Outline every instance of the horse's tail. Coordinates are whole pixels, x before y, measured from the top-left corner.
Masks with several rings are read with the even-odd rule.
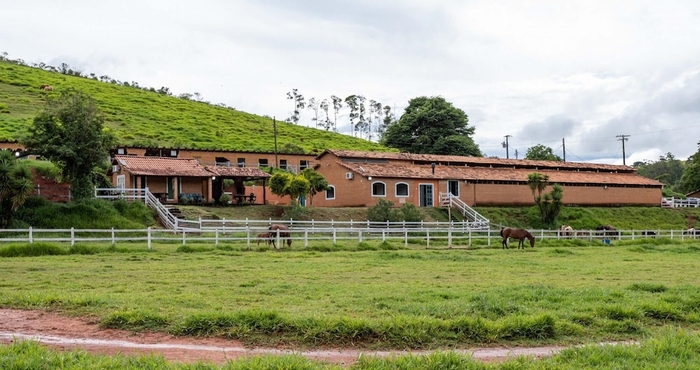
[[[532,248],[534,248],[535,244],[535,239],[534,235],[532,235],[529,231],[527,234]]]
[[[504,234],[504,228],[502,227],[500,231],[500,234],[502,238]]]

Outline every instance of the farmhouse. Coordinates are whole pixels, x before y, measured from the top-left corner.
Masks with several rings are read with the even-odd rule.
[[[316,158],[316,170],[326,178],[330,186],[330,190],[317,195],[313,201],[314,206],[346,207],[351,206],[372,206],[380,199],[390,200],[396,204],[411,203],[423,207],[439,205],[439,194],[450,192],[470,206],[525,206],[534,204],[533,195],[527,184],[528,174],[535,172],[548,175],[551,184],[558,184],[564,187],[563,202],[568,205],[606,206],[617,205],[660,206],[663,183],[637,175],[633,168],[617,165],[454,156],[400,153],[365,152],[344,150],[326,150]]]
[[[231,197],[239,203],[244,201],[252,203],[258,199],[254,192],[250,193],[246,192],[245,182],[260,179],[264,182],[270,175],[255,167],[251,168],[243,168],[224,166],[203,167],[196,158],[187,158],[144,157],[117,155],[113,157],[110,172],[113,184],[118,188],[148,189],[164,203],[178,203],[183,196],[194,203],[211,202],[220,197],[223,192],[223,179],[229,179],[233,180],[235,192]],[[265,202],[264,185],[261,199],[261,205]]]

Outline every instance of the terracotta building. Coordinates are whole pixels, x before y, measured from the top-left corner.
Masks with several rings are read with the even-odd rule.
[[[632,167],[616,165],[490,158],[397,153],[364,152],[343,150],[326,150],[316,158],[316,170],[324,176],[331,187],[329,191],[316,195],[313,201],[314,206],[346,207],[351,206],[372,206],[380,199],[390,200],[396,204],[411,203],[423,207],[438,206],[439,194],[450,192],[471,206],[495,206],[534,205],[533,195],[527,183],[528,174],[535,172],[548,175],[550,184],[560,184],[564,187],[563,202],[568,205],[587,205],[591,206],[630,205],[660,206],[662,183],[638,175]]]

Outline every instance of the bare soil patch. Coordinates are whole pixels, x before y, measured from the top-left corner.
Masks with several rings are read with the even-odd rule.
[[[360,355],[368,356],[385,356],[409,354],[405,351],[365,351],[354,349],[336,349],[298,350],[287,348],[247,348],[239,341],[220,338],[176,337],[162,333],[135,333],[127,331],[110,329],[100,329],[95,319],[66,317],[54,312],[31,310],[0,309],[0,343],[10,343],[16,340],[34,340],[56,349],[63,350],[81,349],[90,353],[112,355],[116,354],[133,355],[143,355],[152,354],[161,355],[169,361],[191,363],[200,361],[220,364],[241,357],[268,354],[272,355],[299,354],[311,359],[345,365],[353,364]],[[517,356],[532,356],[537,357],[548,356],[558,352],[565,347],[548,346],[532,348],[475,348],[461,351],[485,362],[498,361]],[[415,351],[414,354],[426,354],[428,351]]]

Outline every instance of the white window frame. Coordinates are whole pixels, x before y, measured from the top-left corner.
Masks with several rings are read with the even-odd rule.
[[[329,185],[328,188],[331,189],[332,187],[333,191],[333,196],[331,197],[328,196],[328,190],[326,190],[325,195],[326,196],[325,199],[328,200],[334,200],[336,196],[336,190],[335,186],[331,185]]]
[[[381,181],[376,181],[371,183],[371,189],[372,197],[386,197],[387,189],[386,183],[385,183]],[[382,184],[384,187],[384,194],[382,195],[378,195],[374,194],[374,188],[375,184]]]
[[[398,197],[409,197],[410,195],[410,187],[408,183],[402,182],[400,182],[395,184],[395,196]],[[401,185],[405,185],[406,187],[406,195],[399,195],[398,190],[398,186]]]
[[[124,175],[118,175],[116,178],[117,182],[116,187],[120,189],[124,189],[125,188],[126,176]]]

